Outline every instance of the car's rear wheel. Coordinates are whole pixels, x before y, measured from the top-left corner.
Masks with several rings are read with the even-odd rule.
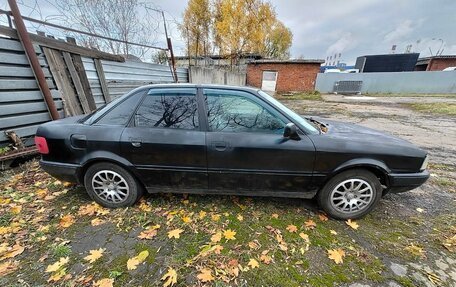
[[[382,188],[379,179],[372,173],[366,170],[360,169],[353,169],[338,174],[328,181],[324,187],[317,195],[317,200],[321,208],[332,217],[338,219],[354,219],[359,218],[369,213],[378,203],[382,195]]]
[[[84,178],[84,183],[87,191],[90,197],[99,204],[105,207],[112,208],[125,207],[134,205],[140,198],[142,194],[142,188],[134,177],[125,169],[115,164],[103,162],[104,163],[97,163],[89,167],[86,172]]]

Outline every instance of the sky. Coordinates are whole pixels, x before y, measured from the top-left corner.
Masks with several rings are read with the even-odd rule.
[[[443,50],[443,54],[456,54],[456,0],[314,0],[270,0],[277,13],[277,18],[290,28],[293,34],[293,43],[290,50],[292,58],[323,59],[332,56],[341,54],[339,61],[349,64],[353,64],[358,56],[373,54],[383,54],[390,53],[393,45],[396,45],[396,53],[406,52],[407,46],[411,45],[410,52],[420,52],[420,57],[435,55],[438,50]],[[153,4],[157,7],[164,10],[176,55],[184,55],[185,44],[176,26],[182,21],[182,14],[188,2],[184,0],[143,0]],[[52,5],[53,0],[18,0],[19,6],[23,14],[38,18],[42,18],[56,13]],[[164,45],[164,35],[158,35],[158,44]],[[40,6],[40,15],[33,9],[35,2]],[[0,5],[1,9],[8,9],[6,2],[2,0]]]

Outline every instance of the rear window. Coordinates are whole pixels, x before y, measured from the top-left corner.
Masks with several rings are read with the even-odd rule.
[[[128,122],[130,118],[137,106],[140,100],[146,91],[142,90],[126,98],[121,97],[121,101],[116,101],[116,105],[111,105],[111,103],[101,110],[98,112],[102,113],[104,111],[108,110],[101,118],[102,119],[97,120],[96,125],[108,125],[125,126]],[[109,110],[106,109],[109,105],[110,106]]]

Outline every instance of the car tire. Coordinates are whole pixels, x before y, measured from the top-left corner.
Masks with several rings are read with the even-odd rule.
[[[319,205],[327,214],[336,219],[344,220],[349,219],[356,219],[364,216],[370,212],[379,202],[382,196],[382,187],[378,178],[372,173],[363,169],[353,169],[339,173],[329,180],[317,195],[317,200]]]
[[[143,188],[129,171],[113,163],[101,162],[103,163],[96,163],[88,168],[84,176],[84,185],[90,197],[99,204],[108,208],[115,208],[132,206],[140,199],[143,193]]]

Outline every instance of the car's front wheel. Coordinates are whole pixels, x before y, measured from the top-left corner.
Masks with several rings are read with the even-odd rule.
[[[112,208],[125,207],[134,205],[140,198],[142,194],[142,188],[135,179],[128,171],[121,167],[111,163],[104,162],[100,163],[97,163],[89,167],[86,172],[84,178],[84,183],[87,191],[90,197],[99,204],[105,207]]]
[[[381,198],[382,192],[381,184],[378,178],[372,173],[366,170],[360,169],[353,169],[338,174],[328,181],[324,187],[317,195],[317,200],[321,208],[332,217],[338,219],[354,219],[359,218],[367,214],[377,205]]]

